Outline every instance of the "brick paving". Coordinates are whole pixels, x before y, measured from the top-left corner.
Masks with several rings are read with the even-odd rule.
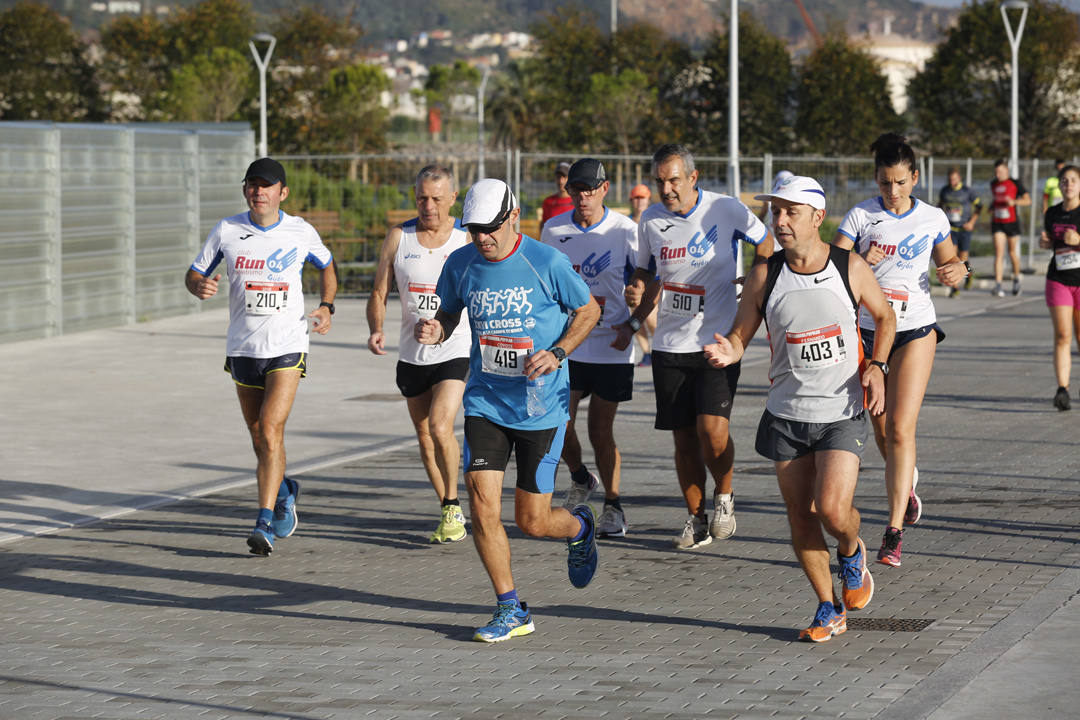
[[[0,616],[5,624],[5,661],[0,672],[0,718],[27,720],[71,718],[773,718],[925,716],[939,705],[903,706],[949,662],[969,649],[1077,563],[1080,464],[1072,437],[1073,416],[1053,411],[1049,321],[1040,297],[996,301],[973,293],[938,303],[948,337],[940,347],[919,430],[920,491],[927,508],[920,526],[906,533],[902,569],[872,566],[877,590],[869,608],[849,614],[850,631],[821,646],[795,642],[815,610],[814,598],[789,546],[786,522],[770,464],[751,451],[766,388],[764,347],[756,347],[743,371],[735,414],[737,535],[694,552],[675,552],[669,541],[686,520],[671,464],[670,435],[651,430],[652,394],[647,371],[638,370],[634,401],[620,411],[616,432],[623,451],[624,504],[631,526],[628,538],[601,541],[601,566],[591,586],[575,591],[566,580],[565,543],[530,539],[510,528],[516,584],[533,611],[536,633],[494,646],[469,641],[493,611],[494,596],[470,541],[442,547],[425,544],[437,518],[436,502],[413,449],[395,450],[301,474],[300,529],[267,559],[247,555],[244,538],[252,520],[253,487],[242,487],[133,513],[100,523],[0,545]],[[871,556],[878,546],[886,513],[882,461],[872,450],[865,458],[857,499]],[[405,412],[403,403],[390,396],[372,411],[372,425]],[[887,630],[903,621],[931,621],[921,631]]]

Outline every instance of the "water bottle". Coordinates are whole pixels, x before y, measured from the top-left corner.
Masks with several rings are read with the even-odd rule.
[[[529,417],[536,417],[546,414],[546,409],[543,394],[543,388],[545,381],[545,376],[541,375],[533,379],[526,379],[526,398],[527,410]]]

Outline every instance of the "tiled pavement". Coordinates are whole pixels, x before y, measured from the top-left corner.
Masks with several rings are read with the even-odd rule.
[[[315,470],[301,471],[300,529],[267,559],[247,555],[244,537],[252,521],[253,487],[235,480],[225,490],[120,515],[107,521],[0,544],[0,613],[5,629],[0,688],[0,718],[591,718],[766,718],[1067,717],[1080,700],[1072,661],[1079,638],[1077,601],[1080,488],[1073,415],[1053,411],[1049,322],[1040,297],[994,301],[975,293],[937,303],[946,332],[921,418],[919,462],[925,519],[906,534],[903,568],[873,567],[877,591],[868,609],[849,614],[849,632],[822,646],[794,641],[815,610],[812,594],[792,555],[770,465],[752,452],[753,433],[766,391],[764,349],[757,346],[743,371],[735,414],[737,535],[692,553],[672,551],[669,541],[685,520],[671,468],[670,437],[651,429],[652,395],[647,371],[638,370],[635,400],[620,411],[616,433],[623,449],[624,500],[632,530],[626,539],[601,541],[601,567],[589,588],[575,591],[566,580],[564,543],[511,536],[517,585],[533,610],[537,633],[494,646],[470,642],[471,631],[491,617],[493,595],[471,544],[426,545],[438,508],[411,444],[385,451],[406,410],[386,383],[388,364],[363,351],[362,302],[344,302],[326,347],[313,346],[322,376],[350,372],[348,389],[302,388],[288,441],[291,456]],[[869,452],[857,498],[871,555],[878,545],[885,515],[881,459]],[[365,457],[349,460],[347,449],[319,447],[327,465],[304,453],[319,429],[376,434]],[[216,442],[212,429],[181,412],[172,437],[194,449]],[[98,457],[81,450],[83,491],[106,490],[114,480],[93,473]],[[196,321],[180,317],[127,330],[140,340]],[[240,454],[226,463],[199,456],[202,465],[227,465],[238,478],[251,460]],[[239,425],[234,399],[220,391],[220,412]],[[360,428],[342,424],[362,396]],[[139,441],[122,465],[139,474]],[[195,334],[216,335],[209,316]],[[1,487],[20,476],[9,464]],[[170,475],[175,494],[184,495],[181,481]],[[228,381],[201,369],[216,385]]]

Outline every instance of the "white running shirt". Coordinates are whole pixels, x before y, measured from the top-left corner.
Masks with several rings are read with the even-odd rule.
[[[849,211],[839,226],[838,232],[854,241],[854,251],[863,254],[873,245],[880,246],[885,253],[885,259],[873,266],[874,273],[896,315],[898,333],[936,323],[936,314],[930,297],[928,268],[931,262],[933,247],[950,237],[950,225],[946,215],[941,209],[912,198],[913,207],[901,216],[885,209],[879,196],[859,203]],[[874,329],[874,322],[868,311],[862,307],[859,317],[860,328]]]
[[[471,331],[468,323],[459,323],[449,338],[439,345],[422,345],[416,341],[413,332],[418,320],[434,318],[439,306],[439,298],[436,292],[436,286],[447,257],[455,250],[470,243],[467,233],[460,227],[455,225],[447,241],[439,248],[427,248],[420,244],[416,235],[417,219],[412,219],[401,225],[401,237],[395,256],[393,265],[401,306],[401,325],[399,339],[399,359],[417,365],[433,365],[455,358],[468,357],[471,349]]]
[[[629,274],[627,268],[632,272],[638,257],[637,225],[628,217],[605,207],[603,217],[592,226],[582,227],[573,221],[573,210],[550,219],[545,225],[541,235],[542,242],[564,253],[585,282],[601,309],[601,315],[597,325],[573,354],[573,361],[608,364],[633,362],[633,342],[623,352],[610,347],[617,334],[612,326],[626,321],[630,314],[623,295]]]
[[[654,256],[663,287],[659,300],[658,325],[652,341],[654,350],[676,353],[701,352],[703,345],[713,342],[713,333],[727,334],[731,329],[737,305],[734,282],[737,272],[735,259],[739,240],[757,246],[768,236],[768,230],[749,209],[734,197],[699,189],[698,203],[685,215],[670,212],[659,202],[643,211],[638,227],[639,249],[637,268],[649,268],[649,258]]]
[[[255,226],[247,211],[224,219],[212,230],[191,268],[205,277],[210,276],[218,263],[224,260],[229,284],[230,322],[228,331],[226,355],[232,357],[271,358],[309,350],[309,335],[301,279],[303,264],[309,260],[319,269],[325,269],[332,261],[331,253],[322,242],[315,228],[301,218],[279,211],[279,221],[268,227]]]

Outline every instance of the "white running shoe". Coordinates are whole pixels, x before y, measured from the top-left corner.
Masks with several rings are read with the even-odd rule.
[[[624,537],[628,530],[628,525],[626,521],[624,512],[609,505],[605,505],[603,511],[598,520],[598,524],[597,529],[599,537],[603,538],[610,537]]]
[[[708,525],[691,514],[680,534],[673,538],[673,545],[676,549],[685,550],[693,549],[707,545],[711,543],[713,539],[709,531]]]
[[[736,522],[734,514],[734,508],[733,493],[727,502],[723,502],[719,493],[714,495],[714,509],[709,528],[710,535],[715,539],[728,539],[736,532]]]
[[[571,510],[578,505],[587,504],[591,494],[599,485],[599,479],[590,471],[588,484],[584,485],[575,482],[571,479],[570,483],[563,506],[566,509]]]

